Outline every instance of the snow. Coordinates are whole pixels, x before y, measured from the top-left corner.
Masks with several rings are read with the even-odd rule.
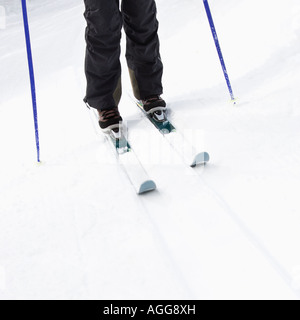
[[[230,99],[214,45],[202,0],[157,0],[160,25],[161,52],[165,67],[164,79],[165,97],[172,112],[172,121],[191,139],[198,137],[195,145],[211,154],[211,163],[204,168],[188,169],[149,123],[145,122],[126,94],[130,89],[123,51],[122,55],[124,86],[124,93],[120,109],[129,126],[131,141],[150,175],[158,185],[158,191],[138,197],[103,139],[96,135],[88,113],[82,101],[85,89],[84,66],[84,6],[81,0],[30,0],[28,5],[36,81],[42,157],[42,164],[36,164],[35,146],[29,83],[20,1],[0,1],[1,10],[0,49],[0,134],[1,138],[0,197],[0,299],[300,299],[300,207],[299,203],[300,173],[299,85],[300,81],[300,5],[298,0],[245,0],[209,1],[234,92],[238,99],[237,107],[229,103]]]

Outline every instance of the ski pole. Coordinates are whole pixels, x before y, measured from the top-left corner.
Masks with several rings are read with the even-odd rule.
[[[28,21],[28,16],[27,11],[26,0],[22,0],[23,24],[24,23],[25,38],[26,42],[27,54],[30,81],[33,111],[34,120],[35,136],[36,143],[37,157],[37,161],[40,162],[40,148],[39,137],[38,120],[37,109],[36,92],[35,83],[34,72],[32,54],[30,38],[29,26]]]
[[[222,68],[224,74],[231,98],[231,101],[235,103],[235,99],[229,77],[226,67],[225,63],[221,49],[216,30],[214,23],[209,5],[207,0],[203,0],[205,8],[209,22],[212,33],[221,64]]]

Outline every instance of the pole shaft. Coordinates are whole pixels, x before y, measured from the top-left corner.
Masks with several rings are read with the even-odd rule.
[[[209,5],[207,0],[203,0],[205,8],[209,22],[211,29],[214,41],[215,41],[216,48],[218,53],[222,68],[225,78],[229,91],[230,95],[232,100],[235,100],[233,92],[231,85],[223,56],[218,38],[216,30],[214,23]]]
[[[25,35],[27,54],[28,63],[30,80],[31,90],[32,101],[33,111],[34,121],[35,135],[37,154],[37,161],[40,162],[40,148],[39,137],[38,120],[37,107],[36,92],[35,81],[32,54],[30,36],[27,11],[26,0],[22,0],[22,5],[23,19]]]

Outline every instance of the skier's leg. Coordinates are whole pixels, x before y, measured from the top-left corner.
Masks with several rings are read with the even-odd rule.
[[[154,95],[158,95],[162,94],[162,79],[163,67],[159,52],[158,23],[156,16],[156,4],[154,0],[123,0],[122,9],[124,23],[124,27],[127,37],[127,47],[126,56],[133,88],[135,97],[140,100],[145,99]]]
[[[86,51],[85,70],[87,81],[87,91],[84,101],[94,108],[103,110],[118,106],[121,95],[121,68],[119,59],[120,53],[120,43],[122,23],[122,16],[119,9],[119,0],[84,0],[86,9],[84,16],[87,22],[86,37],[87,47]]]

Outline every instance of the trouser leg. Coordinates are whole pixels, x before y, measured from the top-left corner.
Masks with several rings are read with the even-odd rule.
[[[122,15],[119,9],[119,0],[84,0],[86,9],[84,15],[87,21],[86,36],[86,44],[87,42],[85,65],[85,70],[87,81],[87,87],[86,96],[84,100],[92,107],[99,109],[107,109],[118,105],[121,97],[121,79],[120,50],[120,44],[122,24]]]
[[[158,32],[158,22],[156,16],[156,4],[154,0],[123,0],[122,5],[122,10],[125,30],[127,38],[127,43],[126,56],[132,84],[135,97],[138,99],[144,99],[155,94],[159,95],[163,93],[162,82],[163,65],[160,57]]]

